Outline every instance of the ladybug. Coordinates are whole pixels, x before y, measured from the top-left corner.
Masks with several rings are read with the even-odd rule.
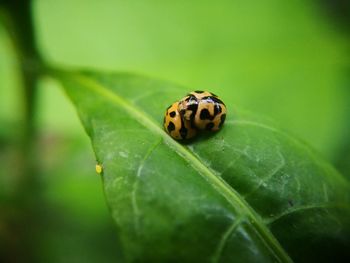
[[[185,97],[179,101],[179,113],[183,116],[185,120],[189,120],[192,126],[200,130],[209,130],[216,131],[220,129],[225,122],[227,110],[225,104],[219,99],[217,95],[206,91],[195,91],[190,93]]]
[[[164,128],[168,133],[172,137],[177,140],[194,138],[193,137],[196,135],[197,131],[196,129],[192,128],[190,121],[186,120],[182,118],[178,110],[178,102],[176,102],[167,108],[164,118]]]
[[[164,125],[165,129],[173,138],[178,140],[183,139],[189,139],[195,136],[199,130],[217,131],[221,128],[225,121],[227,112],[226,107],[222,100],[219,99],[217,95],[206,91],[193,91],[179,101],[172,104],[167,110],[164,119]]]

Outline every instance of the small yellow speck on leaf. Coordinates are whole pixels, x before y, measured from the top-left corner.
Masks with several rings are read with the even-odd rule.
[[[98,164],[96,164],[95,168],[97,173],[100,174],[102,173],[103,169],[102,165]]]

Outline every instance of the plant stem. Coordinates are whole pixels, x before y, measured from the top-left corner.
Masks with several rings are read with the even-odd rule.
[[[36,117],[37,84],[39,77],[43,73],[44,65],[43,61],[38,51],[34,32],[33,21],[31,6],[32,1],[26,0],[0,0],[0,7],[3,7],[5,16],[4,20],[6,29],[10,35],[17,57],[20,76],[22,78],[24,110],[23,115],[23,126],[22,135],[18,158],[16,165],[19,169],[18,180],[13,198],[14,203],[12,205],[16,211],[13,216],[10,214],[7,219],[11,234],[16,237],[16,242],[7,245],[7,249],[5,257],[7,262],[17,262],[22,261],[31,262],[36,260],[33,251],[33,235],[38,224],[36,221],[36,211],[40,205],[40,195],[38,177],[37,153],[35,115]]]
[[[16,50],[24,89],[24,104],[25,102],[24,119],[25,123],[24,128],[24,142],[28,143],[35,133],[35,109],[37,93],[36,87],[38,78],[43,67],[43,61],[38,51],[34,30],[31,8],[31,1],[15,0],[2,1],[3,5],[8,14],[7,21],[7,28]]]

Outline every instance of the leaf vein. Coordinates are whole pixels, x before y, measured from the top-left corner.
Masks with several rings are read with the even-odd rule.
[[[242,215],[242,216],[233,221],[233,222],[227,229],[223,234],[216,249],[212,258],[212,262],[215,263],[219,262],[221,256],[224,248],[230,236],[236,231],[238,227],[246,217]]]
[[[244,196],[245,200],[246,199],[257,191],[262,187],[260,186],[265,186],[274,176],[276,174],[285,166],[285,159],[281,153],[280,151],[277,151],[280,158],[280,161],[274,169],[267,174],[268,175],[264,177],[255,188]]]
[[[346,207],[346,205],[340,204],[324,203],[322,204],[307,205],[303,205],[293,208],[294,209],[289,209],[275,216],[264,220],[264,222],[268,225],[274,223],[284,217],[298,212],[307,210],[316,209],[338,207],[342,207],[342,206]]]
[[[137,234],[139,230],[139,224],[140,210],[138,206],[137,199],[137,195],[136,197],[139,180],[139,179],[142,173],[143,168],[146,162],[153,152],[160,144],[162,141],[161,139],[154,144],[149,147],[146,152],[139,165],[136,176],[133,183],[131,199],[132,200],[132,204],[134,215],[134,220],[135,230]]]

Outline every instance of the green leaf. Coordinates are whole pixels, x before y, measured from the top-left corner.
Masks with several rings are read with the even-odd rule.
[[[102,175],[106,197],[116,224],[126,261],[151,262],[269,262],[311,261],[326,261],[340,256],[349,257],[350,231],[350,184],[336,171],[305,144],[278,129],[275,124],[239,110],[231,103],[227,104],[228,118],[222,130],[214,135],[204,135],[187,144],[180,144],[167,135],[162,128],[163,115],[167,106],[187,93],[190,89],[169,83],[129,74],[74,72],[59,72],[57,75],[76,107],[85,128],[92,141],[97,160],[103,167]],[[233,100],[224,96],[223,101]]]

